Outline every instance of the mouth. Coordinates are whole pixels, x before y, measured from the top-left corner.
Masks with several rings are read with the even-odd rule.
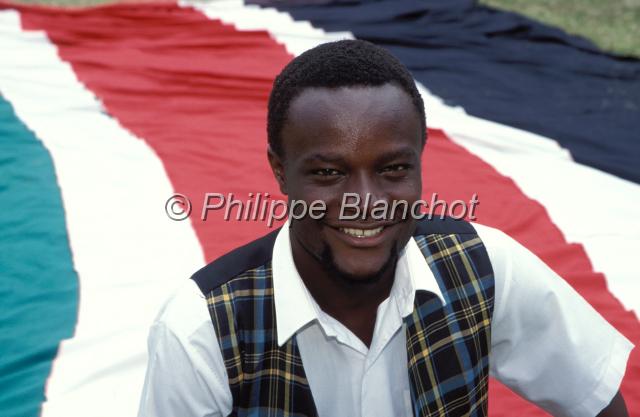
[[[384,244],[392,234],[398,224],[397,222],[378,222],[369,224],[363,223],[344,224],[332,225],[328,229],[333,231],[334,236],[348,246],[359,248],[370,248],[377,247]]]
[[[384,230],[385,226],[381,226],[373,229],[368,229],[350,228],[340,227],[339,230],[346,235],[351,236],[358,238],[367,238],[376,236],[380,234]]]

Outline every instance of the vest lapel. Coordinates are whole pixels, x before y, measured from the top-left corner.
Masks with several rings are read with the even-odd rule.
[[[303,366],[295,335],[282,346],[278,346],[276,326],[271,267],[267,264],[249,271],[213,290],[207,297],[210,311],[229,378],[229,385],[233,398],[233,408],[231,416],[272,417],[317,417],[317,411]]]
[[[416,291],[413,313],[405,318],[407,347],[408,368],[414,417],[439,416],[487,416],[487,410],[491,315],[493,308],[493,275],[486,251],[478,237],[473,235],[432,235],[417,237],[416,240],[437,280],[447,304],[443,306],[440,300],[435,294],[425,291]]]
[[[439,346],[433,346],[427,336],[438,328],[442,334],[444,316],[441,302],[435,294],[420,292],[416,294],[413,313],[405,318],[408,366],[412,403],[415,417],[435,416],[444,415],[445,408],[439,387],[441,368],[441,363],[436,367],[433,361],[442,359],[451,360],[448,356],[444,359],[441,354],[437,357],[432,352]]]

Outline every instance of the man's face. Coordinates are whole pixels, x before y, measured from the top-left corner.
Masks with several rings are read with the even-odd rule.
[[[415,229],[415,220],[409,215],[402,219],[402,209],[397,210],[396,217],[378,221],[371,217],[372,202],[386,200],[391,208],[393,200],[404,200],[411,204],[421,197],[421,171],[420,160],[423,143],[420,117],[409,95],[392,83],[377,87],[310,88],[303,91],[290,105],[287,121],[282,132],[284,160],[271,156],[271,162],[283,192],[292,200],[311,202],[319,199],[326,203],[326,214],[320,221],[307,217],[291,222],[291,239],[293,248],[303,249],[327,270],[334,272],[351,281],[369,282],[394,266],[398,253],[408,241]],[[340,220],[339,215],[344,193],[357,193],[361,201],[361,215],[355,220]],[[368,213],[363,207],[368,193],[370,201]],[[355,214],[353,210],[344,210],[344,214]]]

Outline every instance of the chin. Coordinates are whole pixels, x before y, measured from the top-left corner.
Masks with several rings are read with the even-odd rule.
[[[336,259],[328,247],[324,251],[322,258],[325,269],[334,274],[341,279],[352,284],[358,284],[363,285],[378,282],[389,269],[394,267],[398,257],[396,253],[392,250],[386,257],[385,262],[380,263],[380,256],[371,262],[367,262],[366,258],[361,259],[364,261],[354,265],[350,263],[346,264]]]

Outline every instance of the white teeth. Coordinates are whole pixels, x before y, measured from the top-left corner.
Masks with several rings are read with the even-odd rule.
[[[374,236],[378,234],[382,231],[384,227],[383,226],[373,229],[366,229],[344,228],[339,228],[342,232],[351,236],[360,237],[358,238],[369,237]]]

